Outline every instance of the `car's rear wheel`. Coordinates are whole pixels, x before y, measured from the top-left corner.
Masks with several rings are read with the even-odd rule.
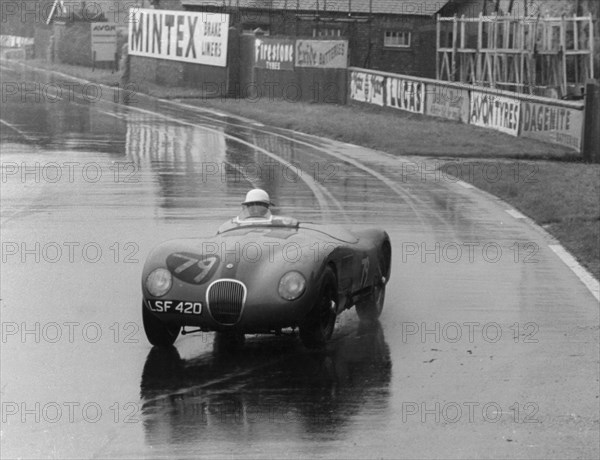
[[[380,316],[382,312],[385,299],[386,284],[389,279],[391,264],[391,249],[388,243],[384,243],[379,252],[379,273],[373,283],[372,291],[368,297],[356,303],[356,311],[361,321],[376,321]]]
[[[155,316],[151,314],[142,302],[142,315],[144,330],[149,341],[152,345],[165,347],[173,345],[179,334],[181,327],[179,326],[166,324],[161,321]]]
[[[322,278],[318,296],[315,304],[301,324],[299,330],[301,340],[306,347],[312,349],[324,347],[326,343],[331,337],[334,329],[336,316],[336,309],[338,301],[337,292],[337,279],[331,267],[327,267],[324,272]]]

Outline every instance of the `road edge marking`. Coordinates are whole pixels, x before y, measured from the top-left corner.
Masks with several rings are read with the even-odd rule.
[[[600,302],[600,282],[593,277],[575,258],[572,254],[570,254],[561,244],[552,244],[548,246],[574,273],[588,289],[596,299]]]
[[[558,239],[551,234],[539,224],[527,215],[522,214],[501,198],[491,193],[470,184],[472,187],[465,187],[478,192],[496,200],[501,205],[506,206],[505,212],[514,218],[528,224],[544,235],[549,240],[554,242],[548,244],[548,248],[552,250],[561,260],[579,279],[582,283],[590,292],[595,299],[600,302],[600,282],[584,267],[578,262],[574,256],[559,243]]]
[[[506,209],[505,212],[511,216],[516,219],[527,219],[527,216],[514,209]]]

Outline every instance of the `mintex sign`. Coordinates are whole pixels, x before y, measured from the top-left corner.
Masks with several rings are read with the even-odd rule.
[[[96,62],[103,61],[114,61],[117,50],[117,24],[109,22],[96,22],[91,24],[91,43],[92,57]]]
[[[220,13],[200,13],[147,9],[130,9],[129,40],[129,54],[148,57],[224,67],[226,66],[229,21],[229,15]]]

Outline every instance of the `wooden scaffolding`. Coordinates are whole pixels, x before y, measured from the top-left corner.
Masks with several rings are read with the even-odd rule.
[[[594,26],[592,14],[586,17],[559,17],[516,18],[512,16],[482,16],[476,18],[454,17],[437,17],[437,52],[436,59],[437,79],[461,82],[522,93],[546,95],[553,94],[561,98],[580,95],[587,78],[594,78]]]

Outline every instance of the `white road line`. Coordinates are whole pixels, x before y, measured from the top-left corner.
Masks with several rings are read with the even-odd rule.
[[[600,302],[600,282],[593,277],[588,271],[577,262],[577,260],[560,245],[549,245],[550,249],[557,254],[560,259],[569,267],[588,289],[596,299]]]
[[[32,142],[37,140],[37,139],[31,136],[30,136],[26,133],[18,128],[14,125],[2,119],[0,119],[0,123],[1,123],[7,126],[12,129],[28,141]]]
[[[513,209],[509,209],[505,210],[505,212],[513,217],[513,218],[518,219],[526,219],[527,217],[521,213]]]
[[[467,182],[465,182],[461,180],[457,181],[457,184],[466,189],[473,189],[474,187],[473,185]]]

